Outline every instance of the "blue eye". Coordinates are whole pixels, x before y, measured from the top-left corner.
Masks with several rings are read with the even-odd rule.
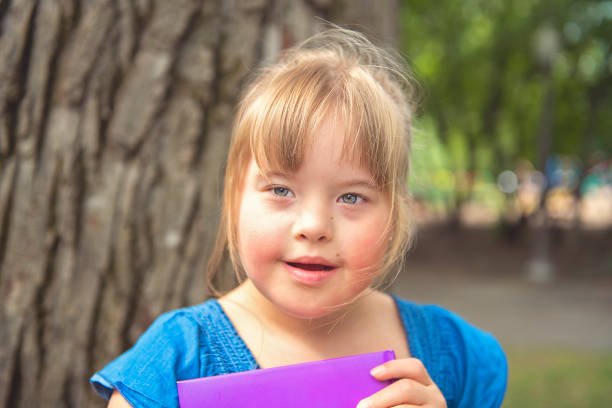
[[[348,193],[341,196],[340,199],[341,202],[347,204],[356,204],[360,198],[358,195],[350,193]]]
[[[272,188],[273,193],[278,196],[285,197],[289,195],[290,194],[290,190],[288,188],[280,186],[278,186]]]

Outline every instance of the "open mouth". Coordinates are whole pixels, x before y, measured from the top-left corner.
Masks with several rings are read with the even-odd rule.
[[[329,271],[335,268],[333,267],[328,265],[318,264],[287,262],[287,264],[293,267],[308,271]]]

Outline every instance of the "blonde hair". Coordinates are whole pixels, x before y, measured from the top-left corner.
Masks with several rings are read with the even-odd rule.
[[[314,133],[326,117],[341,120],[346,131],[342,154],[355,159],[370,171],[378,187],[389,196],[391,215],[388,227],[390,240],[382,265],[381,282],[393,268],[399,274],[406,251],[409,247],[412,229],[409,214],[409,193],[407,187],[412,126],[411,122],[413,89],[402,60],[374,45],[361,33],[337,27],[315,35],[301,44],[284,52],[278,62],[256,71],[239,104],[233,127],[224,182],[223,210],[216,241],[208,266],[207,275],[208,288],[215,296],[220,294],[212,283],[227,250],[239,282],[244,278],[244,271],[239,260],[237,223],[241,191],[245,173],[251,159],[265,172],[271,168],[293,173],[300,168]]]

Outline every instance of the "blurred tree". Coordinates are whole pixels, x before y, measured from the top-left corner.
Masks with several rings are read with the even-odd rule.
[[[612,116],[608,114],[612,109],[612,1],[549,0],[489,1],[475,0],[430,2],[423,0],[403,0],[402,5],[402,47],[411,61],[417,77],[425,91],[422,117],[433,118],[437,135],[449,150],[451,170],[487,170],[497,174],[503,170],[514,167],[519,158],[526,158],[542,170],[544,161],[550,152],[575,156],[585,164],[596,151],[612,152]],[[456,189],[458,207],[467,198],[461,190]],[[457,150],[457,142],[465,147]]]
[[[514,169],[521,158],[526,158],[542,173],[552,153],[574,156],[583,167],[582,176],[596,152],[612,152],[612,17],[612,1],[540,0],[520,0],[516,1],[488,0],[440,1],[406,0],[402,2],[402,43],[426,92],[423,116],[434,120],[438,137],[446,145],[449,152],[451,170],[455,171],[458,184],[466,169],[472,182],[477,171],[492,171],[495,175],[506,169]],[[533,213],[535,224],[540,226],[533,238],[533,255],[527,266],[528,278],[539,281],[549,281],[555,273],[550,260],[548,221],[544,193],[538,210]],[[454,205],[451,209],[451,225],[458,228],[460,211],[464,203],[472,199],[474,183],[470,182],[463,188],[454,188]],[[516,225],[503,224],[509,237],[525,224],[522,216]]]
[[[204,268],[218,224],[220,183],[234,106],[243,77],[251,67],[320,29],[324,19],[357,25],[390,42],[394,37],[395,0],[384,1],[373,11],[365,1],[350,10],[341,0],[282,0],[276,1],[164,0],[2,0],[0,4],[0,237],[0,406],[13,407],[103,406],[87,385],[89,375],[130,346],[159,313],[206,299]]]

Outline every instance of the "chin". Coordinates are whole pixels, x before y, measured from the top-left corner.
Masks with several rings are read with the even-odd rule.
[[[339,301],[332,303],[319,300],[312,300],[311,302],[305,301],[300,302],[295,299],[291,299],[290,301],[276,303],[276,306],[292,317],[307,320],[319,319],[333,314],[342,307],[338,306],[341,305],[346,304],[347,301]]]
[[[287,308],[283,307],[282,309],[289,315],[292,317],[305,320],[309,320],[321,318],[325,316],[331,312],[328,310],[323,310],[319,307],[320,308],[306,308],[302,307],[294,308]]]

